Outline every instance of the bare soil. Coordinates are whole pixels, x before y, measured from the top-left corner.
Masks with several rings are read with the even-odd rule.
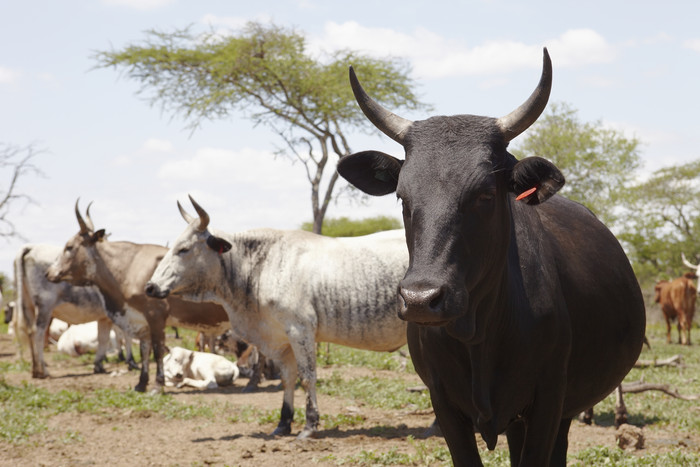
[[[365,420],[359,425],[342,425],[336,429],[320,431],[316,439],[297,441],[294,436],[278,438],[269,436],[277,422],[262,425],[257,422],[234,422],[236,412],[254,407],[264,410],[277,410],[281,407],[282,393],[278,381],[265,381],[257,393],[246,393],[242,391],[247,380],[239,379],[233,387],[204,390],[166,388],[166,392],[182,403],[197,404],[219,401],[219,407],[226,403],[228,412],[214,418],[199,417],[189,420],[170,420],[158,413],[144,412],[127,413],[118,409],[99,414],[71,412],[59,414],[48,419],[48,430],[31,438],[29,442],[16,445],[0,440],[0,465],[65,466],[88,465],[130,466],[137,465],[212,465],[277,466],[338,465],[338,461],[368,451],[383,453],[392,451],[416,454],[415,444],[408,442],[408,437],[420,438],[433,419],[432,411],[398,410],[381,410],[347,399],[318,394],[321,414],[336,414],[361,415]],[[131,391],[139,378],[136,372],[126,372],[124,363],[108,363],[105,368],[113,374],[93,375],[91,364],[84,364],[78,359],[52,360],[53,349],[48,349],[47,356],[51,377],[43,380],[32,379],[29,373],[8,372],[2,376],[10,385],[20,385],[24,382],[55,392],[64,389],[88,393],[99,388],[112,388],[122,391]],[[574,421],[569,436],[571,453],[591,446],[616,447],[614,426],[590,426]],[[646,448],[636,451],[640,455],[667,451],[680,446],[688,446],[696,452],[700,447],[700,434],[675,433],[655,430],[644,430]],[[416,387],[422,384],[417,376],[358,368],[341,368],[348,377],[371,374],[414,379]],[[15,347],[10,336],[0,334],[0,362],[16,361]],[[295,405],[304,408],[304,392],[297,388]],[[445,446],[443,438],[433,437],[426,440],[431,446]],[[319,368],[319,380],[329,376],[336,368]],[[293,435],[299,432],[304,420],[297,420],[293,426]],[[500,439],[499,447],[505,448],[505,439]],[[151,381],[155,369],[151,363]]]

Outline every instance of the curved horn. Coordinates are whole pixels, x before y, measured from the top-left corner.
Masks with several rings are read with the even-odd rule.
[[[94,224],[91,218],[90,213],[90,208],[93,203],[92,200],[88,205],[86,211],[86,224],[90,232],[94,232]]]
[[[177,200],[177,205],[180,213],[184,220],[189,224],[191,224],[194,219],[189,213],[187,213],[180,203]]]
[[[202,231],[206,230],[210,220],[209,216],[203,208],[188,194],[190,200],[196,211],[199,216],[200,223],[199,224],[198,230]]]
[[[79,197],[76,201],[75,206],[75,212],[78,223],[80,227],[80,234],[84,234],[89,232],[90,230],[85,222],[82,217],[79,210]]]
[[[698,267],[698,265],[694,265],[687,260],[683,252],[681,254],[684,265],[692,269],[697,269]]]
[[[356,100],[367,118],[380,130],[398,143],[403,144],[403,140],[406,133],[413,123],[412,121],[403,118],[391,112],[383,107],[375,101],[365,92],[355,74],[353,67],[350,65],[349,72],[350,82]]]
[[[544,47],[543,67],[540,81],[537,87],[525,103],[507,115],[497,119],[497,124],[507,141],[514,139],[536,121],[545,108],[550,94],[552,81],[552,67],[550,58],[547,49]]]

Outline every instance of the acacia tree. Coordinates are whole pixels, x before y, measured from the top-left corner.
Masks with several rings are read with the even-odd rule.
[[[351,152],[346,135],[352,130],[374,130],[355,103],[348,81],[348,65],[352,65],[362,73],[363,83],[376,99],[390,107],[412,110],[424,107],[413,92],[407,62],[397,59],[378,60],[350,51],[341,51],[321,57],[313,57],[308,53],[305,37],[296,31],[277,26],[251,22],[238,33],[224,36],[212,33],[194,34],[189,28],[168,33],[149,31],[143,45],[130,45],[121,50],[102,51],[96,54],[97,67],[113,67],[122,69],[127,76],[142,83],[140,91],[152,104],[160,104],[165,111],[182,116],[193,131],[206,120],[227,118],[238,112],[250,119],[254,125],[265,124],[282,139],[277,152],[299,160],[304,165],[311,188],[313,231],[319,233],[338,177],[335,167],[337,158]],[[324,173],[328,167],[332,171],[323,190],[321,186]]]
[[[0,142],[0,169],[4,177],[10,178],[6,183],[6,188],[0,188],[0,237],[10,238],[15,237],[23,238],[21,234],[17,231],[13,223],[10,219],[10,212],[17,202],[23,202],[27,203],[33,201],[29,195],[18,192],[18,183],[20,179],[30,173],[41,175],[42,173],[32,162],[33,157],[40,153],[33,145],[22,147]]]
[[[700,258],[700,159],[682,165],[663,168],[656,171],[645,181],[639,183],[630,189],[625,201],[626,208],[621,215],[624,227],[622,232],[619,236],[625,245],[640,280],[655,280],[662,276],[671,277],[679,275],[686,270],[681,261],[681,252],[685,254],[692,262],[697,263]]]
[[[641,163],[638,140],[625,138],[620,132],[603,126],[601,122],[581,122],[576,111],[565,103],[553,103],[548,110],[524,135],[524,139],[513,152],[519,158],[527,156],[539,156],[550,160],[557,165],[564,175],[567,182],[562,189],[561,194],[588,207],[610,227],[615,227],[618,208],[625,195],[625,191],[631,184]]]

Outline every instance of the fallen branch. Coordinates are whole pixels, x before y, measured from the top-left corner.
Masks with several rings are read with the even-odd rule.
[[[666,359],[657,360],[659,359],[649,360],[638,360],[634,365],[635,368],[657,367],[668,366],[683,367],[682,359],[681,355],[675,355]]]
[[[642,381],[630,383],[622,383],[621,388],[623,393],[635,393],[652,390],[660,391],[675,398],[689,401],[692,400],[696,400],[700,399],[700,395],[683,395],[678,392],[668,384],[650,383],[646,383]]]

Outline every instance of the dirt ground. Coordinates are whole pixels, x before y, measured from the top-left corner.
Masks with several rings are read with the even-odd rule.
[[[230,421],[233,414],[224,414],[215,418],[195,418],[187,421],[168,419],[158,414],[135,412],[130,414],[118,409],[106,414],[65,413],[49,418],[47,431],[33,438],[36,442],[14,445],[0,440],[0,465],[66,466],[89,465],[131,466],[136,465],[208,465],[281,466],[338,465],[338,461],[368,450],[383,454],[392,450],[415,454],[415,446],[406,440],[410,435],[418,439],[434,418],[431,412],[408,410],[382,410],[360,405],[355,401],[318,394],[321,414],[341,414],[360,415],[365,418],[363,424],[321,431],[316,439],[297,441],[292,437],[274,438],[268,435],[275,429],[276,421],[262,426],[257,421],[246,423]],[[113,375],[92,375],[92,365],[83,364],[77,359],[54,360],[51,356],[55,350],[49,350],[46,355],[52,377],[42,380],[33,380],[28,373],[9,372],[3,375],[8,384],[19,385],[24,381],[53,392],[65,389],[89,393],[99,388],[112,388],[124,391],[131,391],[138,378],[137,372],[124,373],[125,365],[121,363],[109,363],[106,367]],[[233,387],[213,390],[166,389],[178,402],[196,404],[217,401],[227,404],[232,413],[248,406],[266,410],[281,408],[282,393],[278,386],[280,381],[266,381],[258,393],[242,393],[246,380],[240,378]],[[574,421],[570,434],[570,453],[591,446],[615,447],[615,431],[614,427],[588,426]],[[645,430],[646,447],[638,453],[660,452],[684,445],[700,449],[700,434],[692,438],[687,435]],[[10,336],[0,334],[0,361],[15,361],[15,348]],[[363,368],[343,368],[342,372],[349,377],[376,373],[387,373],[390,378],[398,375]],[[296,389],[296,407],[304,407],[304,395],[302,389]],[[330,376],[334,369],[319,368],[319,379]],[[431,446],[445,444],[441,438],[433,437],[428,440]],[[302,421],[294,421],[293,434],[299,433]],[[151,382],[155,367],[151,364]],[[498,444],[506,446],[503,438]],[[415,376],[416,386],[421,384]]]

